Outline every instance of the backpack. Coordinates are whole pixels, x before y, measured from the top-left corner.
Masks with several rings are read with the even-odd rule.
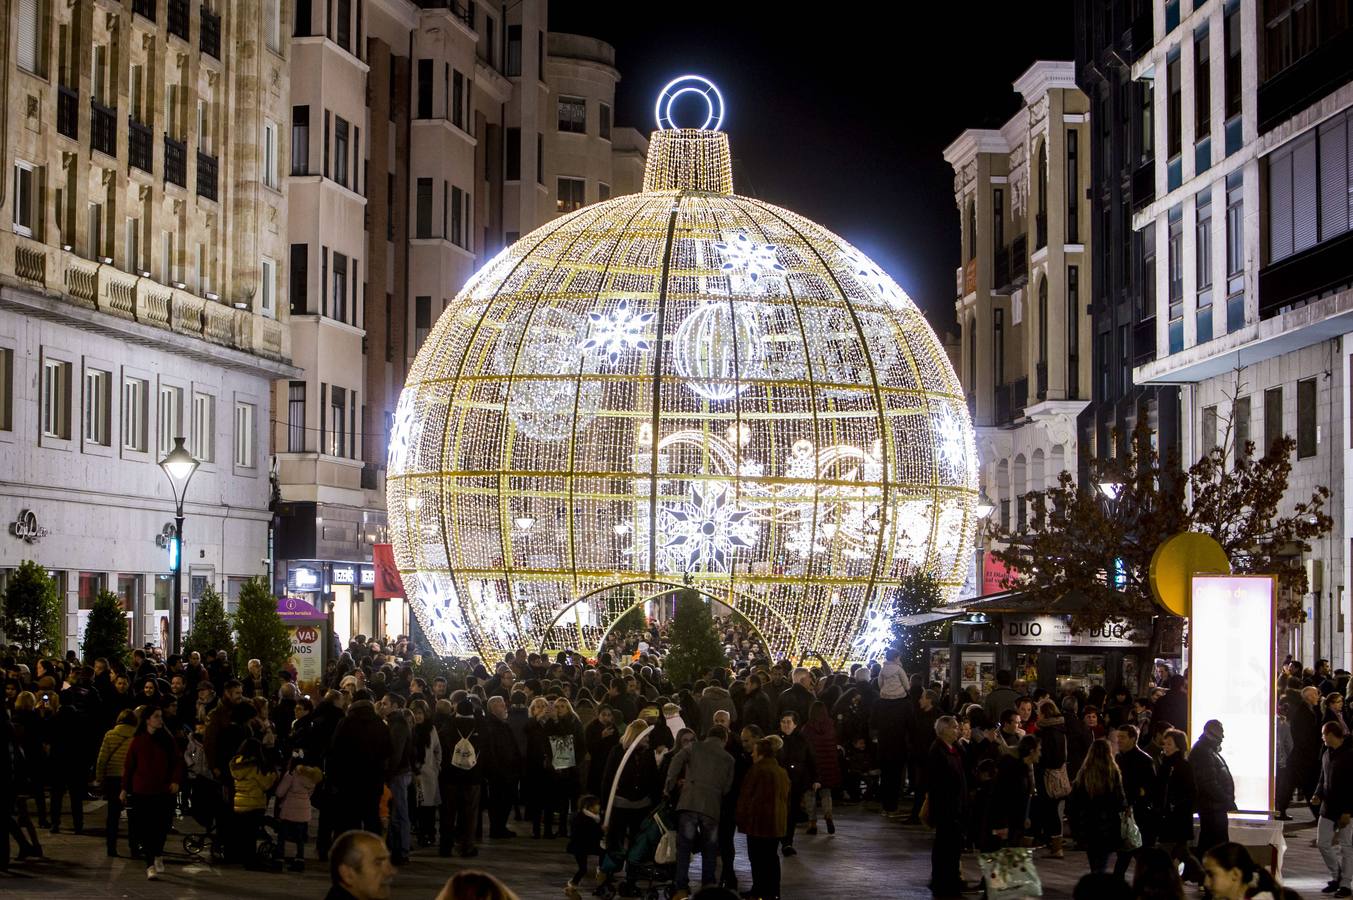
[[[464,770],[472,770],[477,764],[477,752],[470,740],[478,732],[472,732],[470,736],[461,736],[453,748],[450,761],[452,766]]]

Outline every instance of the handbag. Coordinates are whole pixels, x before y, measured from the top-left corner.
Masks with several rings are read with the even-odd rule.
[[[1069,796],[1072,789],[1066,765],[1064,764],[1056,768],[1044,769],[1044,789],[1046,794],[1050,799],[1059,800]]]
[[[987,900],[1013,900],[1019,898],[1042,896],[1041,880],[1034,865],[1032,848],[1012,848],[999,849],[991,853],[978,853],[980,870],[986,885]]]
[[[677,854],[677,833],[675,829],[668,828],[660,816],[655,815],[653,819],[661,832],[661,836],[654,854],[654,862],[659,865],[669,865],[676,862]]]
[[[1122,848],[1128,851],[1138,850],[1142,845],[1142,837],[1132,811],[1128,809],[1120,812]]]

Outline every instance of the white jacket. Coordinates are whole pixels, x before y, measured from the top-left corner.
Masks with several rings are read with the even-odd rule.
[[[438,780],[442,757],[442,749],[436,728],[431,731],[431,740],[422,765],[414,773],[418,789],[419,805],[424,807],[435,806],[440,802]]]

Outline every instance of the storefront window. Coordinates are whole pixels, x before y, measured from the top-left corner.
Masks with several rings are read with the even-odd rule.
[[[172,583],[172,576],[166,575],[156,575],[154,606],[156,611],[168,611],[171,607]]]
[[[124,611],[132,612],[136,610],[141,592],[142,575],[136,574],[119,574],[117,578],[118,587],[117,592]]]
[[[1080,654],[1057,654],[1057,690],[1059,694],[1065,691],[1105,685],[1105,659],[1104,655]]]
[[[106,574],[99,572],[80,572],[78,597],[79,601],[79,609],[84,610],[92,609],[97,596],[106,587]]]
[[[1038,687],[1039,675],[1038,667],[1039,657],[1039,651],[1013,653],[1012,670],[1015,680],[1014,689],[1021,694],[1031,694]]]
[[[995,655],[991,652],[963,652],[962,657],[962,666],[960,674],[960,689],[966,692],[971,688],[976,688],[979,696],[986,696],[995,686]]]
[[[929,675],[927,681],[927,685],[936,683],[944,685],[949,683],[951,652],[948,648],[938,648],[931,650],[930,655]]]

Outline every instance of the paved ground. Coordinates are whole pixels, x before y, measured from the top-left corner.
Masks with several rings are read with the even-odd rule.
[[[171,836],[167,873],[160,882],[148,882],[139,861],[105,857],[102,837],[42,834],[47,859],[16,865],[12,875],[0,874],[0,897],[87,898],[208,898],[247,897],[253,900],[320,900],[328,890],[325,867],[312,859],[306,873],[255,873],[190,861],[182,852],[182,839]],[[783,862],[783,891],[787,900],[884,897],[928,898],[929,833],[921,828],[884,820],[877,812],[856,806],[839,809],[837,835],[797,836],[798,856]],[[514,888],[524,900],[559,900],[573,865],[562,840],[538,841],[527,838],[486,843],[475,860],[443,859],[430,850],[420,850],[395,879],[393,897],[431,900],[450,874],[467,863],[492,872]],[[1311,845],[1315,833],[1308,820],[1289,824],[1284,882],[1308,898],[1316,897],[1327,877],[1317,852]],[[1069,898],[1077,878],[1086,871],[1085,855],[1068,851],[1066,860],[1039,860],[1047,898]],[[88,804],[87,822],[102,823],[102,804]],[[973,857],[964,857],[964,872],[970,878],[977,874]],[[740,843],[739,876],[746,884],[749,878]]]

